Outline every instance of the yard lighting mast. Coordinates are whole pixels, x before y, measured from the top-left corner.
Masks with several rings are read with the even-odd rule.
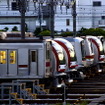
[[[21,14],[21,38],[24,39],[25,39],[25,16],[26,8],[27,4],[26,6],[27,1],[25,0],[16,0],[16,1],[18,5],[19,11]]]
[[[73,0],[71,3],[72,9],[73,13],[72,11],[73,21],[73,36],[76,37],[76,14],[77,16],[76,11],[76,0]]]
[[[54,1],[52,0],[50,2],[50,25],[51,37],[54,38]]]

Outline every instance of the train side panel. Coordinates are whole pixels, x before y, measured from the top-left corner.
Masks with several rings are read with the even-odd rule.
[[[0,78],[43,78],[47,75],[48,76],[50,75],[51,67],[50,58],[49,56],[49,60],[46,56],[46,43],[0,43],[1,44],[0,47]]]

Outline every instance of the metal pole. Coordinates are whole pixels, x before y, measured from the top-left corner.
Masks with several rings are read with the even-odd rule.
[[[41,32],[42,30],[41,23],[42,25],[41,16],[41,3],[39,3],[39,21]]]
[[[22,39],[25,39],[25,13],[21,13],[21,33]]]
[[[50,18],[51,20],[50,25],[51,37],[54,38],[54,2],[55,1],[51,0],[50,5],[50,10],[51,14],[50,12]]]
[[[64,84],[63,88],[64,86],[64,100],[63,105],[66,105],[66,85]]]
[[[17,0],[18,5],[19,7],[19,11],[21,14],[21,38],[24,39],[25,39],[25,18],[26,6],[26,0]]]
[[[76,0],[75,0],[73,6],[72,5],[73,12],[72,16],[73,14],[73,36],[76,37],[76,14],[77,16],[76,11]]]

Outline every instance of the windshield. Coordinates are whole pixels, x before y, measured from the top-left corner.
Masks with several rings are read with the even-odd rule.
[[[85,58],[85,54],[86,56],[85,50],[84,41],[81,41],[80,45],[81,45],[82,58],[83,61]]]
[[[59,51],[58,53],[58,57],[60,62],[60,64],[65,64],[65,60],[66,62],[65,57],[63,51]]]
[[[74,49],[69,49],[70,59],[72,61],[76,61],[76,55]]]

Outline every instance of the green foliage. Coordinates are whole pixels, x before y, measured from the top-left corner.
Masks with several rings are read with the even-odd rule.
[[[82,28],[80,29],[82,30],[78,31],[78,35],[81,36],[91,35],[96,36],[105,36],[105,30],[98,28],[90,28],[88,29]]]
[[[34,32],[35,35],[37,35],[41,32],[41,28],[39,27],[37,27]]]
[[[6,32],[10,29],[7,27],[5,27],[4,30]]]
[[[50,36],[51,32],[49,30],[45,30],[41,32],[37,35],[44,36]]]
[[[18,31],[18,27],[16,26],[15,25],[12,29],[12,31]]]
[[[88,102],[84,100],[85,101],[83,101],[78,105],[87,105],[88,103]]]
[[[1,29],[0,32],[4,32],[5,31]]]
[[[73,33],[71,32],[62,32],[61,35],[62,36],[64,37],[69,36],[73,36]]]

